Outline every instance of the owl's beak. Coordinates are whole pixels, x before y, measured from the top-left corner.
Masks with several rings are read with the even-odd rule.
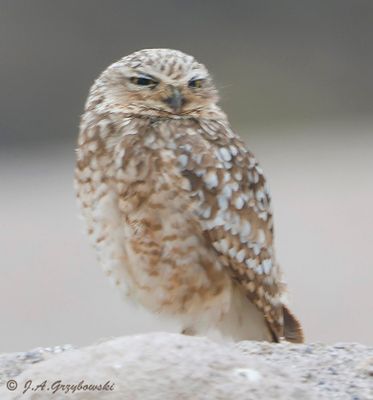
[[[172,109],[174,113],[176,113],[180,111],[185,101],[179,89],[172,86],[170,89],[172,94],[163,101]]]

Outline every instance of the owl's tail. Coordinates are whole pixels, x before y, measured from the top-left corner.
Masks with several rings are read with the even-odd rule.
[[[283,308],[284,324],[284,338],[288,341],[294,343],[304,343],[304,335],[302,327],[300,322],[288,308],[284,304]]]
[[[277,324],[270,324],[267,320],[267,325],[270,330],[273,342],[279,343],[283,340],[294,343],[304,343],[304,335],[302,327],[300,322],[288,308],[284,305],[282,305],[283,315],[283,325]]]

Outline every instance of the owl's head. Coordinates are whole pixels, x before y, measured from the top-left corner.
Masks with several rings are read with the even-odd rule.
[[[141,115],[176,117],[192,115],[216,109],[216,104],[218,100],[218,95],[211,78],[205,66],[197,62],[193,57],[176,50],[164,49],[144,49],[136,52],[123,58],[106,69],[96,82],[91,97],[99,95],[106,105],[123,111]]]

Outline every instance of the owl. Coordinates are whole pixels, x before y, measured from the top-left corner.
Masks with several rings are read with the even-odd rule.
[[[127,298],[151,311],[177,320],[183,333],[193,335],[204,335],[213,330],[234,340],[254,340],[303,342],[302,326],[286,305],[286,289],[273,247],[273,224],[269,193],[263,172],[256,159],[238,135],[232,130],[225,114],[218,104],[218,93],[206,68],[191,56],[176,50],[164,49],[145,49],[127,56],[107,68],[92,85],[81,121],[78,142],[75,181],[78,202],[92,242],[104,271]]]

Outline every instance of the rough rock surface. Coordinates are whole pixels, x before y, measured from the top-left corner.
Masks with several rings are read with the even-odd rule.
[[[133,400],[208,400],[295,399],[299,400],[328,399],[373,400],[373,349],[359,344],[339,344],[332,346],[317,344],[306,345],[272,344],[262,342],[216,343],[204,338],[161,333],[118,338],[81,349],[74,349],[68,346],[0,356],[0,400],[84,399]]]

